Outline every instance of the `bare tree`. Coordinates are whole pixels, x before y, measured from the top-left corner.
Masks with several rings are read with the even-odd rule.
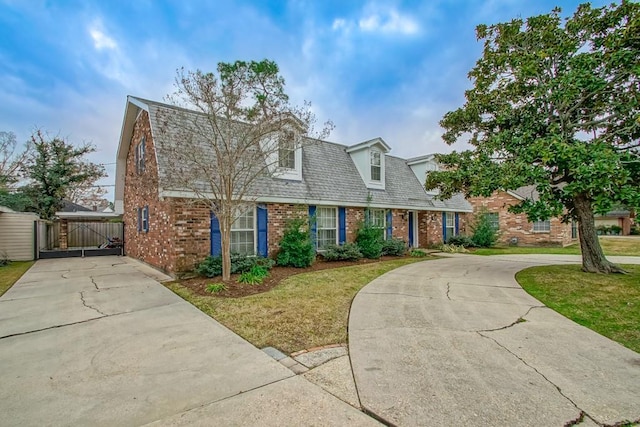
[[[158,110],[161,138],[156,139],[157,146],[170,161],[165,165],[166,173],[175,189],[189,192],[195,201],[206,204],[219,220],[222,252],[223,280],[229,280],[231,271],[230,252],[231,227],[237,216],[255,203],[257,184],[262,180],[289,173],[295,167],[296,157],[304,145],[327,136],[334,126],[328,121],[317,133],[313,128],[315,117],[308,102],[301,107],[292,106],[284,90],[284,81],[275,62],[264,60],[259,62],[237,61],[233,63],[218,63],[217,74],[193,71],[178,70],[175,83],[176,91],[167,97],[168,101],[184,109]]]
[[[0,134],[0,191],[8,191],[12,189],[14,184],[18,182],[20,178],[20,174],[26,159],[29,153],[29,145],[22,151],[17,150],[17,146],[16,135],[12,132],[6,132],[2,131]]]

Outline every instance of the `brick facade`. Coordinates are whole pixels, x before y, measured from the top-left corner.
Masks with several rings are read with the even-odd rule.
[[[565,246],[575,241],[572,237],[571,224],[564,224],[557,218],[550,219],[550,231],[546,232],[533,231],[533,223],[528,221],[526,214],[515,214],[508,212],[508,207],[516,204],[521,201],[514,196],[506,192],[496,192],[489,198],[476,197],[468,199],[474,209],[474,216],[469,220],[473,221],[478,212],[485,209],[489,212],[498,213],[499,231],[499,243],[508,244],[515,238],[517,238],[518,245],[530,246],[539,245],[554,245]]]
[[[143,111],[136,121],[126,163],[124,198],[125,250],[128,255],[172,274],[193,270],[196,265],[211,252],[211,228],[210,209],[194,200],[173,198],[160,199],[158,192],[158,171],[154,144],[147,112]],[[282,236],[288,220],[295,218],[308,216],[308,205],[267,203],[268,227],[267,239],[269,256],[274,256],[279,248],[278,244]],[[419,246],[424,247],[440,243],[442,239],[442,212],[418,212]],[[364,219],[364,207],[346,207],[346,242],[354,242],[358,227]],[[392,209],[392,236],[408,241],[409,224],[409,214],[407,210]],[[144,136],[145,142],[145,170],[139,173],[136,168],[136,147]],[[149,218],[148,231],[138,231],[138,209],[148,206]],[[464,214],[460,214],[460,223],[462,228]]]

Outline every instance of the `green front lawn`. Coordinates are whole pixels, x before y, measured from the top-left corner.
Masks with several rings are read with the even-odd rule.
[[[319,346],[347,342],[347,324],[351,303],[357,292],[375,278],[389,271],[404,265],[433,258],[403,258],[401,259],[304,273],[288,277],[273,289],[264,293],[238,298],[221,298],[213,296],[199,296],[177,282],[164,284],[170,289],[195,306],[259,348],[271,346],[287,353]]]
[[[5,266],[0,267],[0,296],[2,296],[34,263],[33,261],[26,261],[20,262],[14,261]]]
[[[479,255],[527,254],[548,254],[577,255],[581,254],[579,242],[566,247],[527,247],[511,246],[474,249],[472,253]],[[625,238],[607,237],[600,237],[600,243],[606,256],[607,255],[614,256],[618,255],[631,256],[640,256],[640,237]]]
[[[584,273],[579,265],[557,265],[528,268],[516,274],[516,279],[527,292],[549,307],[568,318],[601,334],[635,351],[640,353],[640,265],[623,265],[630,274],[624,275],[614,274],[608,275]]]

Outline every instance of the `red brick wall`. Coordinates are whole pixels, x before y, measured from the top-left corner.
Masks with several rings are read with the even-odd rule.
[[[135,125],[126,163],[124,197],[124,208],[123,221],[125,225],[125,248],[127,255],[140,260],[169,272],[174,272],[175,253],[174,248],[174,221],[170,202],[160,200],[158,196],[158,188],[157,165],[153,140],[150,128],[148,113],[142,112]],[[141,174],[137,174],[135,162],[135,150],[143,135],[145,139],[145,171]],[[138,232],[137,209],[149,205],[149,232]]]
[[[279,249],[279,243],[282,237],[288,221],[295,218],[308,218],[308,205],[282,204],[267,204],[268,228],[268,255],[274,257]]]
[[[518,245],[541,245],[545,244],[566,245],[572,243],[571,234],[571,224],[564,224],[557,217],[550,220],[550,232],[533,232],[533,223],[528,221],[526,214],[514,214],[507,211],[508,207],[515,204],[519,203],[519,200],[506,192],[497,192],[488,198],[477,197],[468,199],[474,208],[474,218],[470,218],[471,223],[475,218],[475,216],[480,210],[485,209],[489,212],[497,212],[499,215],[499,243],[508,244],[512,238],[518,238]]]
[[[365,209],[363,208],[352,207],[346,209],[346,241],[350,243],[355,242],[357,231],[360,226],[364,220],[364,215]]]

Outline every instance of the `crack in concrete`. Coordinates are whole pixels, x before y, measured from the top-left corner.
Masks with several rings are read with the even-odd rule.
[[[584,411],[581,411],[578,417],[572,420],[567,421],[563,426],[564,427],[571,427],[580,424],[584,421],[585,414]]]
[[[518,324],[526,322],[525,318],[533,309],[538,308],[546,308],[546,306],[532,306],[527,310],[528,311],[510,324],[499,328],[480,330],[475,332],[481,333],[479,332],[490,332],[504,330],[512,327]]]
[[[600,426],[605,427],[619,427],[634,426],[640,424],[640,418],[637,419],[632,421],[626,420],[620,421],[613,424],[599,424]]]
[[[585,417],[588,418],[595,423],[599,425],[603,425],[595,420],[595,419],[582,409],[569,397],[565,394],[559,386],[552,382],[552,381],[536,368],[525,361],[524,359],[513,352],[492,337],[483,334],[481,330],[477,332],[483,338],[489,339],[517,359],[526,366],[530,368],[551,385],[557,390],[559,394],[572,404],[580,412],[581,416],[580,415],[579,419],[584,420]],[[575,424],[565,424],[570,426]],[[532,309],[537,307],[531,307]],[[571,423],[571,421],[567,422]]]
[[[447,299],[451,301],[452,300],[450,296],[450,290],[451,290],[450,286],[450,282],[447,282],[447,286],[446,295]]]
[[[96,290],[99,292],[100,290],[93,276],[89,276]]]
[[[13,337],[25,335],[59,328],[85,323],[95,320],[104,318],[105,317],[111,317],[109,316],[102,316],[100,317],[93,318],[80,321],[51,326],[39,329],[32,330],[23,332],[15,333],[0,337],[0,340]]]
[[[97,308],[87,304],[84,298],[84,291],[82,291],[79,293],[83,306],[84,306],[93,310],[97,312],[103,316],[107,316],[109,315],[101,311]]]
[[[431,300],[435,298],[427,296],[421,295],[417,295],[404,293],[396,292],[359,292],[368,295],[390,295],[403,296],[410,297],[427,299]]]

